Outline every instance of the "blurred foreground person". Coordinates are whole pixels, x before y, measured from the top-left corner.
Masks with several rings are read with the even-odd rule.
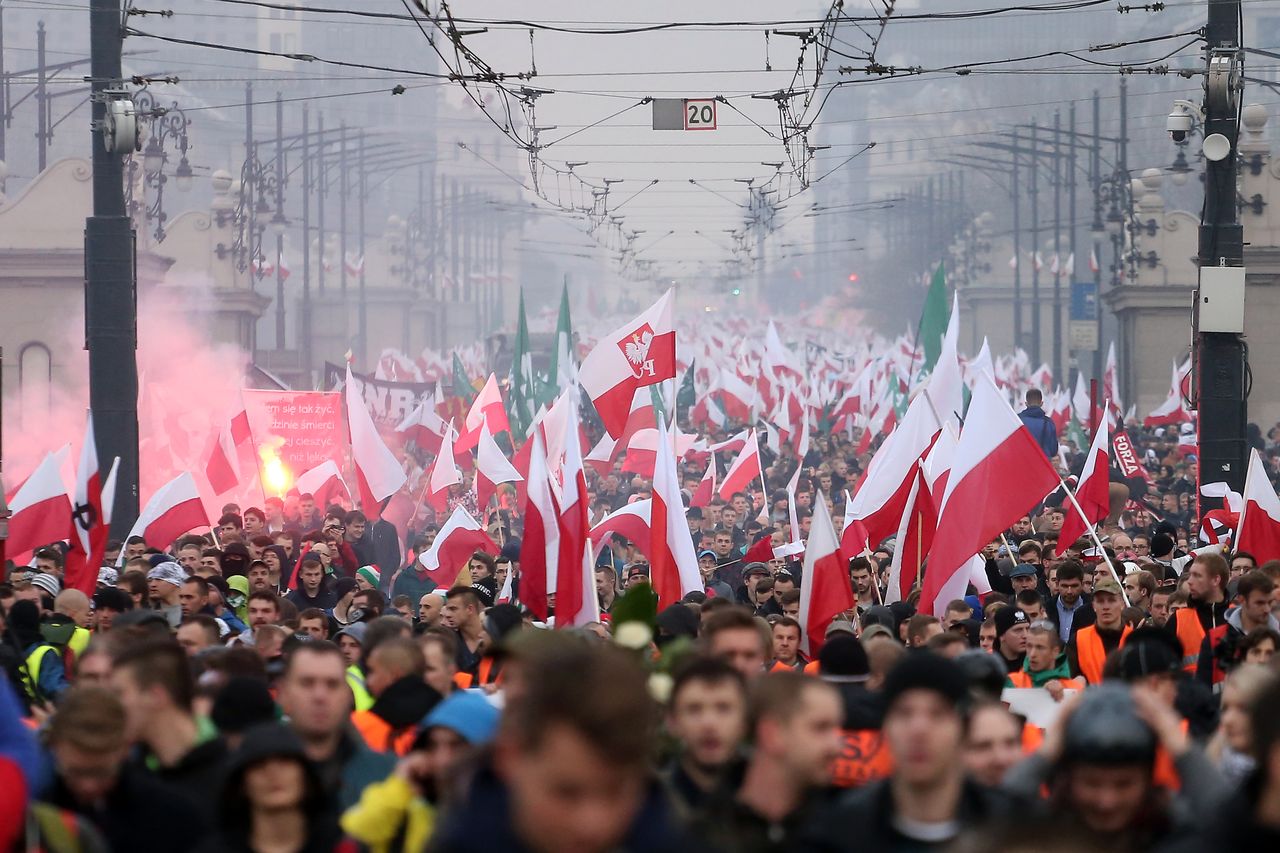
[[[438,851],[535,851],[539,853],[603,853],[620,850],[660,850],[664,853],[706,849],[691,842],[673,821],[670,809],[650,770],[656,710],[648,692],[646,676],[635,656],[619,648],[561,635],[542,636],[516,661],[509,662],[508,699],[490,760],[483,765],[459,802],[446,814],[429,850]]]

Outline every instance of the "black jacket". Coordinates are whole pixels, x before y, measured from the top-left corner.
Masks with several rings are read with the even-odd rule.
[[[923,853],[948,847],[952,840],[936,844],[919,841],[902,834],[893,824],[894,805],[889,780],[884,780],[846,794],[810,823],[799,844],[793,848],[808,853],[835,853],[873,851],[880,853]],[[963,832],[972,832],[1004,821],[1021,812],[1023,820],[1026,816],[1022,799],[965,780],[956,818]]]
[[[202,836],[208,828],[207,818],[185,797],[157,781],[152,775],[127,764],[122,769],[116,785],[98,808],[80,805],[59,776],[44,801],[63,809],[79,814],[96,828],[112,851],[133,851],[137,853],[184,853],[192,848],[194,841]]]
[[[1075,634],[1079,629],[1096,623],[1096,616],[1091,604],[1091,596],[1083,593],[1084,604],[1074,612],[1069,640],[1073,639]],[[1045,605],[1047,618],[1060,630],[1060,618],[1058,607],[1060,596],[1054,596],[1049,598]]]
[[[153,778],[162,783],[169,791],[181,795],[202,812],[208,825],[216,825],[216,792],[220,790],[226,771],[229,753],[224,741],[219,737],[197,744],[172,767],[161,767],[143,757],[137,766],[149,769]]]

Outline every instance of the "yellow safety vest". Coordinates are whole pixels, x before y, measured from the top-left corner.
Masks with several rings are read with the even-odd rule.
[[[357,665],[350,665],[346,671],[346,679],[353,695],[355,711],[367,711],[374,705],[374,698],[367,689],[364,674]]]
[[[39,702],[50,697],[42,697],[38,695],[39,677],[42,663],[47,653],[52,652],[58,654],[58,648],[49,644],[39,644],[26,658],[22,677],[23,687],[29,699],[34,702]]]
[[[81,627],[76,627],[68,643],[68,647],[74,652],[76,662],[80,659],[92,638],[92,634],[88,629]]]

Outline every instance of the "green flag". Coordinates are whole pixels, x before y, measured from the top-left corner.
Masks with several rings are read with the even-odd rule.
[[[468,407],[472,404],[477,394],[456,351],[455,351],[452,358],[453,376],[453,390],[454,396],[461,398]]]
[[[570,313],[569,297],[566,283],[562,290],[554,345],[548,379],[552,389],[552,398],[562,389],[572,384],[577,368],[573,353],[573,338]],[[542,401],[549,404],[550,400]]]
[[[917,339],[918,344],[922,347],[924,355],[923,373],[931,373],[940,356],[942,341],[947,329],[949,317],[949,306],[944,265],[939,263],[925,298]]]
[[[678,420],[682,412],[686,419],[690,410],[696,405],[695,376],[696,362],[691,362],[683,377],[677,392],[675,401]]]
[[[533,417],[533,408],[537,395],[537,386],[533,370],[523,293],[521,289],[519,300],[516,334],[513,349],[513,360],[510,379],[510,390],[508,396],[508,413],[514,433],[522,437],[526,434]]]

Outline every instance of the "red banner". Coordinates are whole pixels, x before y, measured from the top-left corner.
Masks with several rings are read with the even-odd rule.
[[[1140,476],[1149,482],[1150,478],[1146,469],[1142,463],[1138,452],[1125,430],[1119,430],[1114,434],[1112,442],[1118,464],[1125,478]]]
[[[342,394],[326,392],[261,391],[245,390],[243,394],[251,432],[266,493],[283,493],[298,475],[328,460],[333,460],[339,467],[343,466],[347,441],[342,411]],[[280,472],[269,470],[268,463],[276,457],[285,469],[287,483],[282,480]]]

